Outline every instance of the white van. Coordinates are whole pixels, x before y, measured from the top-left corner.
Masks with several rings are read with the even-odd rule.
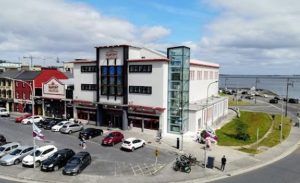
[[[6,108],[0,107],[0,116],[4,116],[9,117],[10,115]]]

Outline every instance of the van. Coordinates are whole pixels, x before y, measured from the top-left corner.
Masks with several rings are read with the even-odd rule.
[[[0,107],[0,116],[4,116],[9,117],[10,115],[6,108]]]

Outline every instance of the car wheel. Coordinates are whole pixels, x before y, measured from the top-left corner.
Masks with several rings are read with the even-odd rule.
[[[35,167],[38,167],[42,164],[40,163],[42,162],[38,161],[36,162],[35,163]]]
[[[54,166],[53,170],[56,171],[60,170],[59,169],[59,167],[58,166]]]
[[[71,130],[67,133],[71,134],[72,132],[72,130]]]
[[[143,148],[145,145],[145,143],[143,143],[142,146]]]
[[[14,162],[14,165],[18,165],[21,161],[18,159],[17,158]]]

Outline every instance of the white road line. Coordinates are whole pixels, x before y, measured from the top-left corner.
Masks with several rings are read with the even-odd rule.
[[[131,162],[130,164],[131,168],[134,174],[135,177],[136,175],[136,173],[133,167],[132,166]]]
[[[117,176],[117,162],[115,160],[115,175],[113,176]]]

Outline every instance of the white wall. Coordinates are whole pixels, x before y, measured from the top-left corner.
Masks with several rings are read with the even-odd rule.
[[[74,88],[73,99],[76,100],[83,100],[87,101],[96,102],[96,91],[91,91],[81,90],[81,84],[96,84],[96,74],[98,73],[83,72],[82,74],[81,70],[81,66],[97,65],[95,64],[97,63],[76,63],[78,64],[74,64]]]
[[[189,98],[191,103],[197,101],[204,99],[207,97],[207,89],[209,84],[220,79],[217,77],[216,79],[215,74],[215,72],[219,72],[219,69],[217,68],[212,68],[195,66],[191,65],[190,70],[191,71],[189,72],[194,71],[194,81],[190,76],[190,87]],[[218,95],[218,83],[214,83],[209,86],[209,90],[208,95],[209,97],[213,95],[216,96]],[[197,77],[197,73],[198,71],[202,71],[202,77],[198,79]],[[207,71],[208,71],[208,79],[205,79],[204,76],[204,72]],[[213,79],[210,79],[209,76],[210,71],[213,71]]]

